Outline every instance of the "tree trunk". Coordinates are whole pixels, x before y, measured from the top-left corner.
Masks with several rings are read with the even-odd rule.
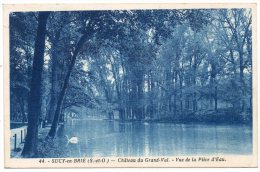
[[[239,65],[240,73],[240,81],[242,93],[241,101],[242,103],[241,110],[242,114],[245,110],[245,90],[244,75],[244,65],[243,58],[243,54],[242,50],[240,51],[239,52],[239,61],[240,67]]]
[[[28,104],[28,124],[27,135],[24,147],[22,154],[23,157],[34,157],[37,153],[38,131],[38,123],[39,117],[41,113],[41,92],[42,78],[42,74],[44,59],[45,40],[46,28],[47,20],[50,13],[51,12],[39,12],[38,25],[36,38],[34,50],[33,66],[29,97]]]
[[[209,98],[210,104],[210,108],[213,108],[213,91],[212,90],[214,85],[213,80],[212,73],[211,71],[210,81],[210,85],[209,83],[210,88],[209,93],[210,91],[209,95],[210,97]]]
[[[183,109],[183,79],[182,72],[180,72],[179,75],[180,81],[179,82],[180,96],[180,100],[179,98],[180,104],[180,111],[182,115]]]
[[[60,90],[59,89],[59,84],[61,84],[57,81],[59,80],[58,75],[63,72],[60,71],[62,71],[59,66],[61,65],[59,65],[58,50],[60,37],[62,30],[63,26],[61,26],[56,32],[56,33],[52,39],[50,38],[52,46],[51,55],[51,63],[52,61],[51,68],[51,93],[51,99],[49,105],[48,114],[47,119],[48,123],[52,123],[54,117],[56,105],[57,105],[57,100],[58,94]]]
[[[48,123],[52,123],[54,116],[56,106],[57,102],[57,94],[58,88],[57,90],[58,85],[57,80],[58,80],[57,76],[58,60],[56,54],[57,53],[54,49],[53,51],[52,54],[52,58],[51,75],[51,93],[50,91],[51,97],[50,104],[49,106],[47,119]],[[56,46],[55,44],[54,47]]]
[[[197,100],[196,85],[196,64],[194,64],[194,71],[192,72],[194,72],[192,80],[193,80],[193,88],[194,88],[193,92],[192,96],[193,94],[192,102],[193,112],[197,111]]]
[[[51,128],[48,134],[48,135],[50,138],[54,138],[56,134],[58,124],[60,116],[60,113],[64,97],[65,97],[66,91],[68,87],[70,77],[74,66],[76,61],[76,58],[80,50],[86,41],[88,37],[87,33],[86,35],[85,33],[80,39],[76,46],[75,50],[74,50],[70,65],[67,73],[63,84],[62,89],[59,95],[57,104],[54,117]]]
[[[218,100],[217,93],[217,89],[216,80],[215,83],[215,90],[214,94],[215,108],[216,113],[217,112],[218,106]]]
[[[25,104],[24,106],[25,102],[24,104],[24,99],[22,96],[17,98],[18,100],[18,101],[21,111],[22,119],[22,123],[25,123],[26,121]]]

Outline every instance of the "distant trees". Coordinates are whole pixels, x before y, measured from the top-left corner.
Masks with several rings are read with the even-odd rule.
[[[10,13],[10,66],[11,80],[10,84],[11,96],[11,120],[29,122],[27,142],[24,151],[24,155],[31,155],[36,152],[36,147],[28,148],[37,141],[37,127],[41,120],[47,120],[51,127],[48,136],[54,138],[60,121],[64,120],[64,114],[80,107],[95,109],[110,119],[118,118],[122,120],[168,120],[172,121],[203,120],[217,114],[224,118],[231,116],[250,116],[252,112],[252,40],[251,13],[250,9],[219,9],[213,10],[200,9],[196,10],[125,10],[103,11],[53,12],[47,18],[47,13]],[[30,80],[35,84],[30,85]]]
[[[48,28],[48,41],[50,45],[49,56],[50,56],[49,65],[49,78],[51,86],[51,88],[49,91],[50,98],[47,109],[46,119],[48,123],[52,123],[54,117],[55,111],[57,104],[58,95],[61,89],[60,88],[68,65],[67,64],[69,60],[67,56],[69,54],[68,50],[64,51],[62,50],[70,47],[69,43],[70,34],[66,33],[67,29],[71,23],[71,18],[68,13],[64,14],[58,12],[56,13],[52,13],[50,17],[50,22]]]
[[[36,31],[35,23],[38,22],[34,18],[34,13],[28,13],[26,14],[22,13],[13,13],[9,15],[12,20],[10,20],[10,36],[10,82],[11,102],[11,109],[10,107],[11,112],[10,119],[16,121],[20,121],[27,122],[27,102],[29,91],[29,83],[31,76],[32,63],[34,42]]]
[[[233,10],[223,10],[219,11],[218,20],[223,29],[223,35],[225,44],[229,50],[229,56],[230,54],[229,62],[231,62],[233,66],[233,71],[235,79],[237,71],[239,72],[239,82],[236,78],[234,84],[236,88],[240,88],[238,92],[240,96],[238,96],[241,101],[235,102],[239,104],[238,106],[241,112],[245,112],[246,108],[246,91],[245,74],[246,69],[252,70],[251,55],[252,57],[251,38],[252,30],[251,26],[252,18],[250,10],[236,9]],[[236,69],[238,65],[239,70]]]

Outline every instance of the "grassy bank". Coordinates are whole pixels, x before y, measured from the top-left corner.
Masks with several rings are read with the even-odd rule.
[[[45,158],[55,158],[64,157],[68,157],[67,154],[68,151],[66,146],[67,142],[66,138],[64,136],[60,135],[53,139],[54,140],[46,139],[46,137],[50,129],[49,127],[47,128],[41,129],[40,133],[39,131],[38,153],[38,157]]]
[[[142,119],[144,120],[130,119],[124,120],[126,122],[141,121],[146,122],[150,122],[171,123],[183,123],[181,124],[189,123],[193,123],[220,124],[244,124],[251,125],[252,123],[252,116],[251,112],[247,112],[242,114],[241,113],[233,112],[232,109],[218,109],[217,111],[213,110],[202,110],[194,112],[190,111],[181,113],[174,115],[172,114],[162,115],[162,117],[158,119],[159,118],[151,119]],[[123,120],[118,120],[118,121],[122,121]]]

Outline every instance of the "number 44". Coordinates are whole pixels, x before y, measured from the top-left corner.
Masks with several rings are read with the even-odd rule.
[[[40,163],[44,163],[44,159],[40,159],[39,162]]]

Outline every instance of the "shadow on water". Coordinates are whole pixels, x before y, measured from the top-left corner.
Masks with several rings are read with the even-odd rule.
[[[200,154],[208,155],[231,154],[252,154],[252,129],[250,126],[242,125],[224,125],[190,124],[153,123],[139,122],[126,122],[99,120],[78,120],[72,125],[65,125],[65,127],[59,129],[57,134],[59,137],[64,139],[64,135],[68,135],[70,137],[79,137],[79,143],[74,145],[69,143],[68,148],[70,157],[75,157],[84,156],[88,157],[97,156],[164,156],[187,155],[195,155]]]

